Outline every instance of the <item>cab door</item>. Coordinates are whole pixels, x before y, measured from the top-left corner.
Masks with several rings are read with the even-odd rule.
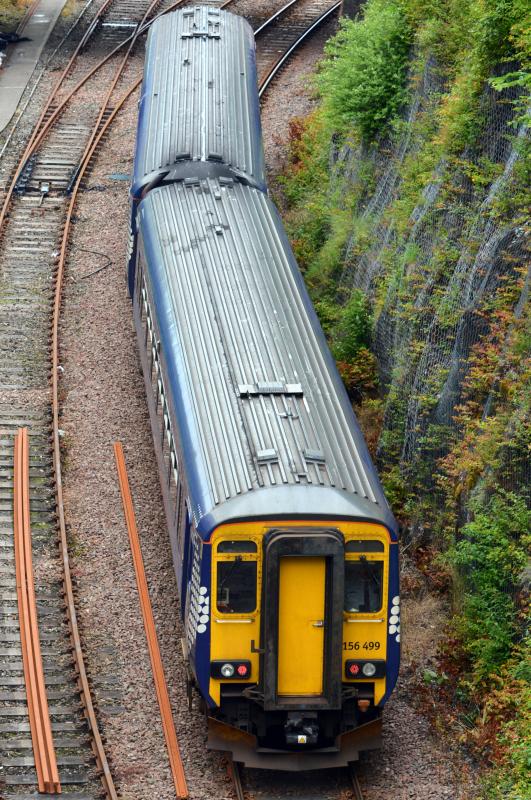
[[[325,557],[308,557],[286,556],[280,558],[279,569],[278,671],[278,694],[284,696],[321,696],[323,691],[324,650],[325,634],[325,600],[326,568]],[[312,587],[309,591],[303,587]]]
[[[282,709],[287,710],[305,708],[336,709],[341,707],[341,642],[344,584],[344,541],[341,532],[335,529],[304,528],[298,527],[271,530],[264,536],[264,556],[263,560],[260,681],[259,690],[263,694],[265,710]]]

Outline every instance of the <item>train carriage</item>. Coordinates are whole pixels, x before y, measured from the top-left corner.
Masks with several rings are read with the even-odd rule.
[[[276,209],[263,192],[236,179],[191,177],[150,191],[138,208],[138,245],[134,280],[133,303],[179,590],[192,680],[203,697],[209,721],[209,744],[248,765],[294,770],[338,766],[356,760],[360,751],[379,746],[382,708],[396,681],[400,646],[397,530],[348,399],[316,317]]]
[[[243,20],[217,8],[194,6],[166,16],[154,24],[148,41],[132,187],[132,235],[128,277],[186,635],[184,643],[190,683],[198,689],[208,717],[210,747],[231,752],[235,759],[249,765],[293,770],[345,765],[379,744],[382,708],[397,679],[400,643],[397,529],[277,213],[266,192],[252,31]]]
[[[175,13],[165,15],[154,22],[148,34],[144,72],[141,92],[131,193],[132,205],[129,271],[134,269],[136,233],[135,223],[137,206],[142,197],[154,187],[190,177],[229,177],[266,191],[266,186],[253,31],[243,18],[210,6],[192,6]]]

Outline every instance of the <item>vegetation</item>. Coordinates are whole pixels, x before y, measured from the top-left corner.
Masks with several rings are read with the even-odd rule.
[[[531,543],[531,513],[522,498],[513,494],[499,493],[486,502],[476,500],[472,505],[474,519],[463,527],[459,539],[448,552],[448,560],[458,571],[461,580],[455,582],[463,588],[459,602],[459,613],[454,617],[453,627],[461,646],[460,650],[468,666],[466,678],[473,692],[492,675],[498,674],[502,665],[507,661],[518,633],[519,608],[515,595],[519,575],[527,561],[527,549]]]
[[[0,0],[0,32],[10,32],[14,31],[25,13],[27,8],[30,4],[31,0]]]
[[[355,126],[367,141],[371,141],[397,113],[406,99],[406,75],[411,37],[410,28],[401,3],[391,0],[374,0],[365,7],[362,18],[356,22],[346,19],[342,20],[339,32],[328,44],[325,51],[327,56],[317,79],[317,85],[323,101],[323,111],[337,133],[343,133]]]
[[[453,614],[435,688],[466,722],[463,740],[493,769],[484,787],[485,798],[528,799],[527,771],[531,765],[529,642],[525,635],[529,617],[528,597],[520,573],[530,557],[529,468],[530,419],[529,324],[525,238],[528,223],[531,147],[522,127],[528,123],[531,64],[531,12],[525,0],[367,0],[357,21],[344,22],[329,47],[314,82],[319,105],[309,117],[292,123],[290,161],[281,185],[289,232],[318,313],[372,449],[379,453],[381,472],[390,501],[421,552],[440,553],[439,561],[453,577]],[[470,269],[495,230],[513,244],[497,247],[475,272]],[[475,306],[470,306],[470,275],[477,283]],[[507,171],[510,148],[515,154]]]

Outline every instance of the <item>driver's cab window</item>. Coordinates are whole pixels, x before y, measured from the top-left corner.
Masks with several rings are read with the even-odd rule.
[[[216,603],[217,611],[222,614],[239,614],[252,613],[256,610],[257,602],[257,546],[255,542],[248,540],[224,540],[217,544]]]
[[[345,549],[346,556],[345,567],[344,600],[344,610],[348,613],[375,613],[381,610],[383,602],[383,583],[384,563],[383,559],[384,547],[383,543],[375,540],[352,540],[346,542]]]

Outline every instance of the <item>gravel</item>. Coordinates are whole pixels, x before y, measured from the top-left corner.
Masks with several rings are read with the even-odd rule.
[[[135,96],[115,124],[79,203],[68,272],[62,330],[63,408],[61,427],[66,431],[65,507],[74,545],[79,611],[87,660],[96,683],[96,700],[114,776],[125,798],[174,798],[140,611],[126,528],[124,522],[112,448],[113,441],[120,439],[124,446],[155,618],[179,738],[192,798],[231,797],[221,757],[205,754],[205,725],[200,713],[188,714],[179,639],[182,635],[170,549],[167,536],[145,398],[124,275],[128,225],[128,183],[109,179],[110,174],[131,172],[137,107]],[[106,677],[111,677],[119,689],[110,703],[102,692],[107,686]],[[91,277],[81,278],[107,262],[89,250],[105,253],[112,259],[111,265]]]
[[[121,796],[129,800],[162,800],[175,797],[162,735],[111,445],[118,438],[124,446],[157,629],[191,798],[221,800],[234,797],[222,757],[205,750],[206,727],[200,711],[188,712],[179,639],[183,635],[145,397],[124,276],[129,212],[127,182],[110,179],[110,174],[131,174],[138,99],[135,95],[122,111],[97,159],[78,206],[69,259],[61,337],[62,395],[65,507],[72,550],[80,622],[85,651],[112,770]],[[413,707],[416,652],[409,652],[399,690],[386,709],[383,752],[364,759],[360,774],[366,800],[386,799],[469,798],[469,767],[458,752],[449,752],[448,742],[431,734],[429,724]],[[300,116],[313,105],[300,77],[310,74],[323,42],[309,46],[281,76],[265,102],[263,117],[267,164],[273,177],[286,158],[287,120],[284,111]],[[302,776],[277,776],[252,771],[247,778],[251,798],[292,796],[352,797],[343,773]],[[410,636],[425,626],[426,610],[416,599],[407,604]],[[421,644],[428,659],[436,644],[439,628]],[[93,276],[83,277],[107,263],[102,256],[90,251],[107,254],[113,263]],[[437,609],[437,620],[444,618],[443,610]]]

